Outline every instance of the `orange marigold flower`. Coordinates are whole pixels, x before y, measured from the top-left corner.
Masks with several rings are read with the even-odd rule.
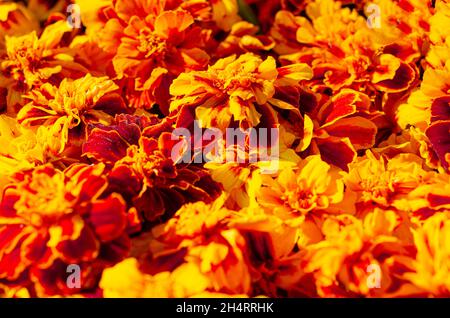
[[[125,89],[125,94],[131,106],[139,108],[151,108],[156,102],[163,113],[167,114],[168,89],[171,81],[182,72],[194,69],[200,69],[207,65],[210,56],[204,50],[209,37],[208,32],[199,27],[195,21],[196,15],[203,16],[202,11],[198,12],[196,7],[188,1],[185,3],[181,1],[150,1],[142,2],[126,0],[118,0],[105,3],[96,3],[95,9],[99,11],[97,18],[92,17],[91,9],[88,10],[88,20],[89,26],[93,26],[94,32],[99,28],[97,24],[103,25],[103,29],[99,31],[98,40],[100,47],[113,55],[112,61],[117,78]],[[89,4],[82,2],[83,7]]]
[[[168,223],[159,226],[153,230],[157,240],[151,246],[151,258],[146,266],[148,271],[159,271],[171,268],[175,268],[176,264],[181,264],[172,271],[172,276],[177,271],[189,266],[204,276],[204,291],[227,292],[237,294],[250,294],[251,288],[247,256],[245,254],[245,241],[241,234],[235,229],[228,229],[225,222],[230,211],[222,208],[223,198],[219,197],[218,201],[208,205],[203,202],[198,202],[183,206]],[[185,284],[192,285],[196,282],[185,275]]]
[[[112,119],[110,114],[126,109],[121,96],[114,92],[119,88],[114,83],[106,77],[96,78],[89,74],[81,78],[73,81],[65,79],[60,83],[59,87],[46,83],[39,88],[32,90],[26,97],[30,102],[23,107],[17,115],[18,122],[24,126],[29,127],[36,127],[43,126],[47,128],[46,142],[51,150],[57,153],[62,153],[69,144],[76,146],[77,139],[84,139],[84,135],[86,126],[89,122],[98,122],[106,124]]]
[[[7,103],[9,113],[15,114],[23,104],[22,95],[30,90],[47,82],[57,83],[64,78],[74,78],[79,77],[88,72],[84,67],[74,61],[74,52],[69,48],[64,46],[63,36],[71,30],[66,21],[60,21],[48,26],[47,26],[39,37],[35,31],[21,36],[5,36],[6,49],[0,49],[0,87],[4,88],[8,90]]]
[[[257,193],[257,200],[259,204],[270,211],[275,215],[285,220],[292,220],[301,224],[307,214],[313,211],[322,212],[341,202],[344,196],[344,185],[338,169],[332,167],[321,160],[319,156],[311,156],[300,162],[297,167],[284,169],[279,174],[274,180],[271,176],[262,175],[262,187]]]
[[[273,108],[294,110],[295,107],[275,97],[277,87],[296,85],[300,81],[311,77],[310,69],[304,64],[291,65],[288,67],[276,68],[275,58],[269,57],[264,60],[254,54],[248,53],[238,57],[232,56],[219,60],[206,71],[183,73],[174,81],[170,88],[170,92],[175,98],[171,103],[170,112],[184,112],[183,108],[187,108],[195,112],[195,118],[201,122],[202,126],[207,128],[216,127],[224,131],[234,122],[238,122],[241,128],[256,127],[262,120],[262,115],[276,119]],[[269,128],[276,123],[269,123]]]
[[[95,277],[104,266],[120,260],[126,253],[129,247],[128,237],[124,232],[126,226],[125,201],[117,194],[103,195],[107,185],[103,164],[89,166],[81,164],[75,164],[63,171],[57,170],[52,165],[45,165],[17,175],[15,182],[10,184],[5,190],[0,207],[0,256],[0,284],[9,285],[21,284],[28,287],[31,293],[41,296],[59,294],[68,294],[88,290],[93,287]],[[80,264],[84,285],[80,288],[71,289],[66,284],[66,269],[69,264]]]
[[[392,292],[406,282],[397,278],[405,270],[402,264],[403,259],[411,256],[411,249],[403,237],[397,237],[402,220],[395,212],[376,209],[362,220],[357,219],[349,215],[341,215],[325,219],[322,230],[326,239],[308,247],[301,264],[307,277],[311,272],[319,297],[336,297],[379,296],[387,293],[390,287]],[[375,272],[372,268],[376,268],[377,275],[374,280],[370,280],[371,274]],[[307,290],[305,292],[313,296],[315,291]]]
[[[344,181],[349,190],[356,193],[358,203],[371,205],[376,204],[385,207],[393,206],[401,208],[403,199],[406,199],[408,194],[423,183],[428,183],[432,178],[432,174],[423,168],[423,162],[421,158],[413,154],[400,154],[389,160],[382,156],[376,155],[369,151],[366,151],[366,156],[357,159],[354,163],[350,165],[350,170],[344,177]]]
[[[418,44],[401,41],[401,37],[393,39],[385,39],[389,32],[383,31],[378,34],[376,30],[367,26],[366,18],[362,16],[354,9],[342,8],[341,3],[333,0],[316,0],[308,4],[305,11],[308,17],[296,16],[287,11],[279,11],[276,16],[274,25],[271,30],[271,35],[277,43],[274,50],[281,55],[280,59],[289,63],[305,62],[312,66],[314,73],[313,82],[319,90],[327,88],[337,91],[345,87],[350,87],[360,90],[376,90],[389,93],[405,91],[413,85],[418,76],[418,70],[413,62],[420,56],[418,52]]]
[[[430,296],[446,297],[450,297],[450,283],[449,279],[450,265],[450,255],[448,234],[450,230],[450,221],[448,213],[439,213],[426,220],[422,226],[415,230],[413,230],[414,234],[414,241],[417,252],[413,265],[413,271],[404,274],[404,277],[410,281],[416,286],[420,288],[422,293],[425,293]]]

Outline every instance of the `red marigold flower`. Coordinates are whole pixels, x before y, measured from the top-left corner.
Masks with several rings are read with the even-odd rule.
[[[30,292],[41,296],[59,294],[70,294],[94,288],[95,277],[103,267],[119,260],[127,253],[129,246],[128,238],[124,231],[126,227],[126,208],[124,200],[116,193],[104,195],[107,184],[103,164],[89,166],[81,164],[74,164],[63,171],[57,170],[52,165],[45,165],[17,175],[16,180],[6,188],[0,207],[0,256],[0,283],[9,286],[19,282],[23,286],[28,286]],[[80,288],[71,289],[66,283],[66,267],[70,264],[77,264],[81,267],[83,284]]]
[[[171,153],[182,155],[182,149],[178,149],[184,140],[174,140],[170,126],[166,121],[160,122],[156,118],[125,116],[116,117],[116,124],[108,127],[98,127],[93,129],[82,150],[86,156],[112,164],[112,168],[108,175],[110,186],[112,190],[123,194],[125,198],[150,220],[154,220],[165,213],[174,213],[184,202],[202,200],[207,202],[216,196],[219,190],[218,186],[204,169],[196,166],[178,162]]]

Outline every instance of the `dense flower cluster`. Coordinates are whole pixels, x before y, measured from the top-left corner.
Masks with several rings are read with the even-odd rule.
[[[450,1],[446,0],[213,0],[30,0],[0,1],[0,297],[259,297],[450,297]],[[243,133],[244,140],[230,143],[229,129]],[[199,138],[196,132],[215,132],[215,138]],[[254,146],[253,133],[267,141]],[[276,150],[276,156],[264,157],[260,154]],[[262,134],[275,128],[277,135]]]

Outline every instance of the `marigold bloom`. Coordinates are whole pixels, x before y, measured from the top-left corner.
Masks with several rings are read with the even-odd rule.
[[[366,150],[366,156],[358,159],[351,165],[349,173],[345,175],[344,180],[346,187],[357,194],[357,202],[364,204],[377,204],[384,207],[395,206],[401,207],[401,201],[406,198],[409,193],[423,183],[427,183],[432,175],[422,168],[422,161],[418,156],[411,154],[400,154],[388,160],[382,156],[377,156]]]
[[[29,127],[34,127],[41,125],[49,128],[48,135],[46,142],[55,153],[59,153],[63,152],[69,142],[73,144],[77,137],[75,136],[82,134],[86,126],[90,122],[97,122],[106,123],[111,120],[110,114],[125,108],[122,98],[118,94],[114,93],[119,88],[114,83],[106,77],[96,78],[88,74],[82,78],[72,81],[65,79],[60,83],[59,88],[48,83],[43,85],[38,89],[32,90],[26,97],[30,102],[23,107],[17,115],[18,121],[23,125]],[[70,132],[73,137],[69,140]],[[75,128],[79,129],[77,132]]]
[[[136,1],[122,0],[115,1],[96,1],[94,7],[90,7],[90,2],[79,1],[82,7],[86,9],[85,15],[91,35],[95,32],[99,33],[96,38],[102,48],[113,56],[112,61],[117,78],[125,89],[125,94],[131,106],[139,108],[151,108],[156,102],[163,113],[167,113],[168,88],[173,78],[184,71],[203,68],[209,60],[209,56],[204,49],[209,37],[208,32],[199,27],[194,19],[198,17],[201,21],[204,16],[204,7],[211,8],[207,2],[194,3],[179,1],[149,1],[141,3]],[[234,0],[226,0],[232,3]]]
[[[39,142],[39,137],[30,129],[20,126],[15,119],[5,115],[0,115],[0,142],[3,146],[0,152],[0,179],[2,180],[0,183],[0,188],[3,192],[3,186],[9,182],[8,178],[18,172],[27,170],[46,162],[49,156],[43,144]]]
[[[103,195],[107,182],[103,175],[104,165],[90,166],[76,163],[64,171],[56,170],[52,165],[44,165],[16,176],[16,182],[11,184],[6,188],[0,207],[0,237],[2,238],[0,248],[0,284],[15,286],[17,281],[29,287],[30,291],[38,295],[69,294],[80,291],[80,289],[72,289],[65,284],[67,264],[80,264],[86,285],[82,286],[82,291],[94,287],[90,284],[100,268],[92,267],[92,262],[100,260],[106,264],[117,261],[123,257],[129,248],[128,236],[124,233],[126,226],[125,202],[118,194]]]
[[[306,214],[312,211],[324,211],[333,205],[342,201],[344,194],[343,183],[337,169],[332,167],[321,160],[319,156],[311,156],[300,162],[299,167],[283,169],[275,179],[269,176],[262,176],[262,187],[257,193],[257,199],[259,204],[269,210],[275,215],[283,219],[303,220]]]
[[[154,231],[157,240],[151,249],[152,259],[147,266],[151,269],[157,267],[161,262],[157,259],[172,257],[174,261],[165,263],[173,268],[177,261],[182,264],[172,272],[172,276],[178,269],[188,266],[196,269],[206,278],[204,290],[219,292],[229,292],[237,294],[247,294],[251,293],[250,274],[247,261],[247,257],[244,253],[245,249],[245,240],[237,230],[227,228],[226,223],[227,216],[231,212],[221,207],[224,199],[220,197],[217,201],[209,205],[199,202],[188,204],[181,208],[167,224],[158,226]],[[167,254],[167,250],[174,250],[171,256]],[[178,260],[180,252],[182,257],[182,261]]]
[[[418,58],[417,45],[401,41],[400,37],[393,40],[386,39],[387,32],[378,32],[368,27],[365,18],[359,15],[356,10],[341,7],[341,3],[333,0],[316,0],[308,4],[305,11],[310,20],[283,10],[277,13],[271,33],[277,44],[275,48],[276,52],[282,55],[280,59],[289,63],[307,62],[314,70],[313,83],[320,89],[328,88],[337,91],[345,87],[360,88],[392,93],[404,91],[412,86],[418,75],[418,71],[412,61]]]
[[[30,91],[33,87],[37,87],[49,81],[54,83],[64,78],[74,78],[79,77],[88,72],[84,67],[74,61],[74,52],[64,45],[62,40],[63,36],[71,30],[65,21],[60,21],[46,27],[42,34],[38,37],[36,31],[20,36],[5,36],[5,49],[0,49],[0,87],[4,88],[8,90],[7,103],[9,113],[15,114],[23,103],[21,95]]]
[[[300,81],[310,77],[310,69],[304,64],[293,65],[283,68],[276,68],[276,62],[271,56],[264,60],[253,54],[248,53],[238,57],[232,56],[219,60],[206,71],[183,73],[171,84],[170,93],[175,97],[170,106],[170,112],[183,112],[185,107],[195,112],[195,118],[201,122],[202,126],[207,128],[216,127],[224,131],[234,122],[239,123],[240,127],[244,129],[257,126],[262,120],[262,116],[273,118],[276,122],[275,108],[282,109],[295,109],[295,107],[276,98],[275,94],[277,86],[295,85]],[[275,123],[269,121],[270,128]]]
[[[201,199],[207,201],[214,197],[218,192],[218,187],[210,178],[206,171],[199,167],[189,166],[185,164],[178,164],[177,159],[172,154],[183,157],[182,149],[177,148],[181,140],[173,140],[171,134],[167,131],[171,127],[154,119],[150,119],[144,116],[140,118],[131,116],[127,117],[116,117],[116,124],[109,127],[99,127],[93,130],[83,148],[84,154],[89,157],[113,164],[109,177],[110,185],[114,191],[121,193],[149,220],[153,220],[166,213],[174,213],[183,203]],[[123,187],[124,182],[129,186]]]
[[[308,247],[302,265],[305,273],[313,273],[318,295],[324,297],[354,297],[361,295],[377,297],[384,292],[391,286],[395,288],[405,282],[396,278],[402,272],[401,260],[406,257],[410,257],[411,252],[407,245],[396,236],[396,231],[399,227],[401,220],[395,212],[376,209],[375,211],[367,215],[363,221],[348,215],[341,215],[325,220],[322,230],[325,236],[324,240]],[[370,288],[368,280],[371,273],[369,265],[376,266],[380,269],[378,288]]]
[[[425,221],[423,226],[414,231],[414,240],[417,251],[416,257],[413,264],[414,271],[406,273],[403,276],[412,282],[426,293],[431,296],[447,297],[450,295],[449,268],[450,260],[449,262],[450,255],[448,247],[449,241],[448,237],[450,222],[447,212],[441,214],[437,214]]]

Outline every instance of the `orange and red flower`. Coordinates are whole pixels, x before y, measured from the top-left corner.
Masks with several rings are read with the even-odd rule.
[[[17,174],[14,183],[9,184],[5,189],[0,208],[1,239],[0,284],[7,286],[21,285],[29,287],[31,292],[37,295],[69,294],[80,291],[66,285],[66,267],[70,264],[77,264],[81,266],[83,279],[89,283],[83,286],[83,289],[95,288],[95,277],[103,267],[122,258],[129,250],[129,240],[125,232],[127,225],[125,201],[116,193],[104,194],[107,184],[106,176],[102,176],[104,169],[102,164],[91,166],[78,164],[61,171],[56,169],[51,165],[44,165],[29,171]]]

